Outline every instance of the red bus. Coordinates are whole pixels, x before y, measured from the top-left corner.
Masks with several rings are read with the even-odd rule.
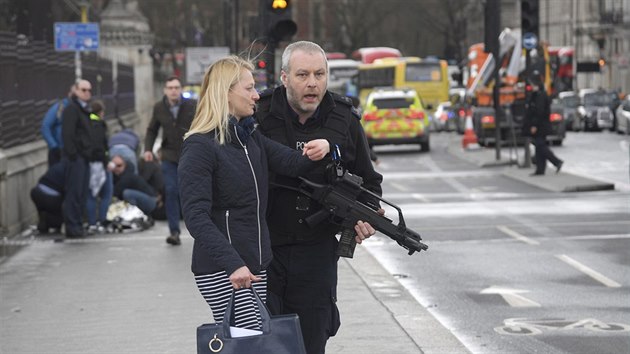
[[[574,68],[573,65],[574,55],[574,51],[573,47],[561,47],[549,46],[548,49],[550,62],[552,83],[552,95],[556,96],[559,92],[566,91],[573,91]]]
[[[389,47],[365,47],[358,49],[352,53],[352,58],[364,64],[369,64],[373,63],[376,59],[387,58],[397,58],[402,57],[401,53],[398,49]]]

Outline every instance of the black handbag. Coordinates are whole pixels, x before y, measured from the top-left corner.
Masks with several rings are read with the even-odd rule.
[[[234,289],[230,297],[222,323],[204,324],[197,328],[197,354],[205,354],[219,353],[224,354],[241,354],[254,353],[267,354],[306,354],[298,316],[297,314],[291,314],[275,316],[271,316],[267,308],[260,298],[256,291],[252,289],[262,320],[262,334],[242,337],[232,337],[230,330],[230,325],[234,310]]]

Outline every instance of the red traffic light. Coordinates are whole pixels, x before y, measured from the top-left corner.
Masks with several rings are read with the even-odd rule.
[[[263,60],[259,60],[257,63],[257,67],[260,69],[265,69],[267,65],[265,61]]]

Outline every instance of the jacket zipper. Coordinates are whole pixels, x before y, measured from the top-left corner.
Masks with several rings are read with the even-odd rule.
[[[262,268],[262,255],[261,234],[260,209],[260,199],[259,188],[257,182],[256,175],[248,153],[247,147],[243,144],[238,135],[238,132],[236,126],[234,128],[237,139],[244,150],[253,178],[256,192],[257,202],[256,214],[257,218],[258,236],[259,260],[259,264]]]
[[[229,219],[229,210],[226,210],[225,214],[226,230],[229,242],[232,244],[231,235],[230,236]]]

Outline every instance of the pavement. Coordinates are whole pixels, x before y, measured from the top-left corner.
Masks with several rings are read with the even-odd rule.
[[[177,248],[166,244],[165,237],[168,233],[166,222],[158,221],[151,229],[140,232],[91,236],[85,239],[59,241],[53,236],[35,236],[28,232],[9,240],[1,240],[5,248],[20,249],[0,264],[0,353],[194,353],[196,349],[195,329],[199,324],[212,322],[211,313],[195,286],[190,267],[193,240],[185,230],[182,235],[183,244]],[[338,305],[340,309],[342,325],[337,335],[329,340],[326,353],[350,354],[409,353],[469,353],[462,343],[424,307],[362,246],[358,246],[353,259],[340,259],[339,267]],[[494,149],[464,150],[455,138],[448,149],[454,155],[474,162],[481,167],[500,167],[505,175],[549,190],[561,192],[610,189],[615,187],[607,183],[564,172],[537,177],[528,176],[533,170],[512,165],[509,153],[504,153],[505,160],[495,160]]]
[[[547,169],[545,175],[539,176],[530,176],[535,170],[535,165],[531,163],[529,167],[525,167],[525,151],[522,146],[512,149],[508,147],[501,147],[500,155],[498,160],[495,148],[482,148],[464,149],[461,144],[462,137],[458,136],[452,136],[447,147],[447,151],[451,154],[461,159],[472,162],[481,168],[499,168],[504,176],[553,192],[581,192],[611,190],[615,190],[615,184],[570,172],[567,172],[568,167],[566,162],[560,172],[556,173],[555,167],[548,163]],[[533,156],[533,148],[531,153]]]
[[[26,234],[3,242],[21,246],[21,250],[0,264],[0,353],[194,353],[196,349],[195,329],[199,324],[212,322],[211,313],[195,286],[190,267],[193,240],[186,231],[182,234],[183,244],[178,247],[167,245],[164,240],[169,231],[166,222],[159,221],[151,229],[138,232],[97,235],[82,239],[59,241],[60,236],[36,236]],[[327,353],[351,354],[402,353],[469,353],[463,345],[402,287],[400,283],[380,265],[366,249],[358,246],[353,260],[341,259],[339,263],[338,305],[340,309],[342,325],[337,335],[328,342]]]

